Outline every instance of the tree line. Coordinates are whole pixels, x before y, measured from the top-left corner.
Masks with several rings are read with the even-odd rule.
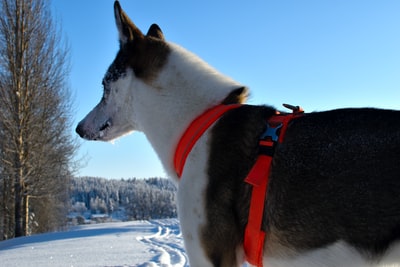
[[[177,216],[176,205],[176,187],[170,180],[163,178],[136,179],[136,178],[119,180],[91,177],[82,177],[72,179],[71,183],[70,198],[70,211],[83,215],[86,211],[90,214],[111,214],[116,211],[121,209],[125,210],[126,220],[144,220],[164,218],[171,218]]]

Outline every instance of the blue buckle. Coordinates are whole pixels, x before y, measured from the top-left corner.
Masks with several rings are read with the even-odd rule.
[[[262,140],[266,140],[269,137],[273,142],[277,142],[279,138],[278,131],[278,130],[282,128],[283,124],[281,123],[278,125],[274,127],[267,123],[267,127],[264,133],[262,134],[260,139]]]

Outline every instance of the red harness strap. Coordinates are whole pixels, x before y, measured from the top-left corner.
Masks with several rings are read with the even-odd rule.
[[[276,143],[281,143],[285,134],[286,129],[290,120],[300,115],[304,112],[300,107],[296,107],[284,104],[285,107],[293,110],[292,114],[282,115],[278,113],[269,119],[267,129],[261,138],[259,143],[261,152],[255,164],[246,178],[245,181],[253,186],[252,195],[250,206],[248,223],[245,230],[244,243],[244,248],[247,260],[250,264],[262,267],[262,259],[265,236],[265,232],[261,229],[264,211],[264,206],[272,157]],[[179,141],[174,156],[174,167],[179,179],[181,177],[186,160],[190,152],[198,140],[206,130],[224,114],[229,110],[237,108],[242,104],[222,105],[222,104],[208,110],[193,121],[186,130]]]
[[[304,112],[301,108],[288,105],[284,105],[284,106],[293,110],[293,114],[282,115],[278,113],[270,118],[268,121],[267,129],[261,138],[259,143],[260,147],[260,153],[255,164],[246,178],[245,181],[253,186],[252,194],[249,211],[248,223],[245,230],[244,241],[244,249],[246,257],[246,261],[255,266],[262,267],[264,242],[266,233],[262,229],[262,225],[266,195],[272,158],[274,151],[275,145],[282,142],[289,122],[296,117],[300,116]]]
[[[197,141],[208,128],[217,120],[224,114],[229,110],[237,108],[241,106],[241,104],[224,105],[222,104],[208,110],[195,119],[189,126],[184,133],[179,141],[179,142],[175,151],[174,160],[174,167],[179,179],[181,177],[186,160],[190,152]]]

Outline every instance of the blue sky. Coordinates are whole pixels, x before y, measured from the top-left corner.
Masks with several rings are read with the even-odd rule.
[[[250,104],[268,104],[280,108],[282,103],[299,105],[309,112],[345,107],[374,107],[400,109],[400,0],[347,0],[283,1],[279,0],[249,1],[143,1],[121,0],[121,5],[138,27],[145,32],[152,23],[157,23],[163,31],[167,40],[179,44],[197,54],[223,73],[248,86],[251,91]],[[81,120],[98,102],[102,95],[101,79],[118,50],[117,32],[113,15],[113,1],[53,0],[53,15],[61,23],[71,49],[71,64],[70,85],[75,95],[75,123]],[[143,134],[135,133],[117,140],[114,144],[82,141],[78,158],[84,156],[86,162],[77,175],[112,178],[147,177],[166,177],[161,164]]]

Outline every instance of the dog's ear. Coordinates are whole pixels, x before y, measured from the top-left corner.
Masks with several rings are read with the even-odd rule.
[[[116,23],[119,33],[119,38],[120,44],[121,46],[136,39],[141,39],[144,37],[143,34],[135,25],[126,14],[122,9],[118,1],[115,1],[114,6],[114,12]]]
[[[241,87],[232,91],[222,102],[222,104],[228,105],[231,104],[242,104],[245,102],[246,102],[249,92],[247,88],[245,87]]]
[[[164,40],[164,36],[162,31],[158,25],[156,24],[152,24],[149,29],[146,35],[147,36],[157,38],[163,40]]]

